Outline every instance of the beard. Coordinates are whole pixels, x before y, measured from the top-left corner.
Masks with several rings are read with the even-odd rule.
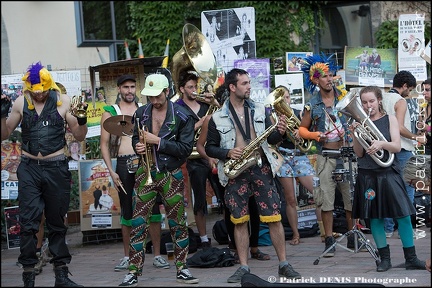
[[[41,103],[45,102],[49,94],[49,91],[45,91],[41,93],[31,93],[31,98],[32,98],[34,102]]]
[[[131,103],[135,101],[135,97],[137,97],[133,94],[129,93],[130,94],[122,95],[122,97],[123,101],[127,103]]]

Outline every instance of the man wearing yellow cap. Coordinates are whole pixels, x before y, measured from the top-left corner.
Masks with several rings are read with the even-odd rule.
[[[35,271],[34,267],[38,262],[36,251],[36,237],[44,210],[49,231],[48,238],[50,251],[53,257],[50,262],[54,265],[55,279],[55,286],[64,287],[82,287],[68,278],[69,269],[66,265],[70,263],[72,258],[65,240],[67,229],[64,223],[64,217],[69,209],[71,174],[68,168],[68,161],[64,153],[65,139],[65,123],[69,126],[75,139],[83,141],[87,133],[87,117],[78,118],[71,113],[71,99],[66,94],[62,94],[48,70],[39,62],[29,66],[28,70],[22,79],[24,83],[23,96],[16,99],[8,117],[10,101],[5,95],[1,95],[1,137],[2,141],[8,138],[20,123],[22,131],[22,153],[21,162],[17,170],[18,180],[19,204],[21,232],[20,237],[20,254],[17,260],[24,268],[22,276],[25,287],[33,287],[35,283]],[[86,103],[77,103],[82,109],[86,109]]]
[[[194,120],[189,112],[180,105],[169,100],[169,81],[163,74],[151,74],[146,77],[145,86],[140,95],[147,97],[147,104],[138,108],[131,121],[135,124],[132,140],[132,145],[136,153],[141,156],[140,167],[136,173],[136,181],[135,186],[137,194],[134,198],[134,205],[130,243],[129,262],[129,272],[119,286],[136,286],[143,269],[145,256],[144,249],[149,230],[151,211],[156,202],[157,195],[161,196],[165,209],[174,246],[175,265],[177,270],[176,281],[181,283],[190,284],[197,284],[200,280],[193,277],[186,264],[189,247],[189,240],[184,211],[184,181],[181,167],[192,152],[194,139]]]

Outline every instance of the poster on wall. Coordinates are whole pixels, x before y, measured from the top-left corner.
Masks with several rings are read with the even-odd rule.
[[[270,61],[268,57],[263,59],[255,59],[239,60],[235,60],[234,67],[246,70],[249,74],[251,83],[251,87],[250,98],[257,102],[263,103],[266,98],[270,92]]]
[[[204,11],[201,14],[201,31],[209,43],[216,60],[217,67],[221,67],[225,73],[234,68],[234,61],[238,59],[247,59],[256,58],[255,20],[255,9],[252,7],[237,8],[216,10]]]
[[[426,61],[421,56],[425,47],[424,26],[424,15],[418,14],[403,14],[399,16],[398,27],[399,34],[398,39],[398,57],[399,71],[404,70],[410,71],[413,74],[417,81],[421,81],[426,80],[427,76],[426,65]]]
[[[303,80],[303,72],[298,73],[279,74],[275,76],[275,87],[282,85],[286,87],[290,91],[291,101],[291,107],[302,111],[305,103],[304,89]]]
[[[102,159],[98,159],[94,160],[83,160],[78,162],[79,168],[79,179],[81,226],[81,231],[86,231],[94,229],[116,229],[120,228],[120,202],[117,190],[111,178],[107,167]],[[113,170],[116,166],[116,159],[112,159]]]
[[[380,87],[392,87],[393,76],[397,73],[397,49],[384,49],[364,47],[351,47],[345,46],[344,60],[345,80],[347,85],[364,86],[374,85]]]
[[[21,157],[21,136],[19,130],[15,130],[9,139],[2,141],[1,146],[1,162],[2,160],[1,169],[1,200],[13,200],[17,199],[18,195],[18,185],[17,170],[20,163]]]
[[[286,52],[286,71],[287,73],[298,72],[302,71],[302,66],[306,57],[313,55],[313,53],[311,52]]]
[[[12,249],[19,248],[20,246],[20,234],[19,213],[19,206],[15,206],[11,207],[5,207],[4,210],[7,240],[8,245],[8,249]]]
[[[78,162],[82,160],[86,160],[86,156],[85,151],[86,144],[85,141],[81,141],[81,142],[75,139],[70,131],[67,131],[65,135],[66,143],[65,150],[65,154],[68,159],[69,170],[78,170]]]

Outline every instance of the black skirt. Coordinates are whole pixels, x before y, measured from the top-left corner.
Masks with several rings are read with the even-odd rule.
[[[411,215],[416,213],[413,203],[410,200],[406,191],[404,182],[400,174],[390,166],[386,168],[372,169],[358,169],[358,173],[355,187],[352,216],[356,219],[379,218],[399,218]]]

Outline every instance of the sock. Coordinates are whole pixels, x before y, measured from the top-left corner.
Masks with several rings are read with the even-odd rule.
[[[39,248],[37,248],[36,253],[41,253],[41,247]]]
[[[200,236],[201,242],[208,242],[209,240],[208,241],[208,236],[206,235],[202,236]]]
[[[239,267],[247,271],[250,271],[249,266],[245,265],[242,265]]]
[[[279,268],[281,268],[288,264],[288,261],[281,261],[279,264]]]
[[[129,260],[129,256],[124,256],[124,258],[122,259]]]

